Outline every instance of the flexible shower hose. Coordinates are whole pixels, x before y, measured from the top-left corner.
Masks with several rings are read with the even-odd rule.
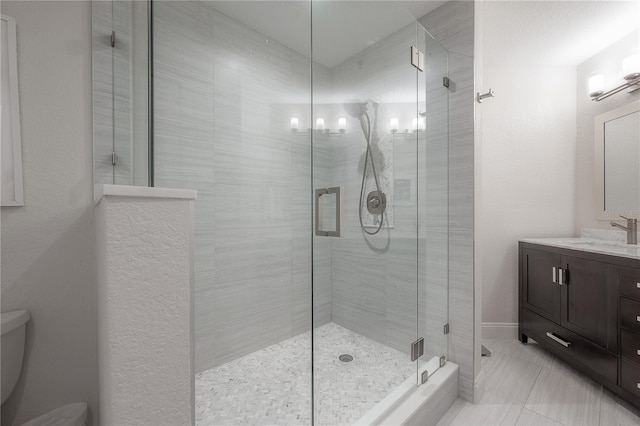
[[[382,211],[380,215],[380,221],[376,230],[370,233],[364,226],[362,215],[363,205],[367,202],[364,198],[364,192],[366,175],[369,157],[371,160],[371,166],[374,179],[379,197],[381,197],[382,193],[376,171],[371,146],[371,125],[370,118],[367,112],[365,111],[361,119],[361,125],[365,138],[367,146],[365,156],[360,194],[359,213],[359,218],[362,231],[369,235],[374,235],[380,232],[383,225],[385,210]],[[366,118],[366,127],[365,129],[364,118]]]

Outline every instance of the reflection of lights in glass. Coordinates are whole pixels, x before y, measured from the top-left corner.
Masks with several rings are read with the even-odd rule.
[[[395,133],[396,132],[399,130],[399,120],[397,117],[393,117],[391,118],[390,119],[390,128],[391,132]]]
[[[594,97],[598,96],[603,94],[604,86],[604,75],[602,74],[591,75],[588,80],[588,84],[589,96]]]
[[[295,132],[298,131],[299,127],[299,121],[298,117],[292,117],[290,120],[290,129]]]
[[[338,120],[338,131],[343,133],[344,132],[346,131],[346,118],[344,117],[339,117]]]
[[[414,131],[419,130],[423,130],[425,129],[425,125],[424,118],[420,117],[416,118],[413,118],[412,123],[412,128]]]
[[[319,132],[323,132],[325,129],[325,125],[324,118],[318,118],[317,117],[315,130]]]

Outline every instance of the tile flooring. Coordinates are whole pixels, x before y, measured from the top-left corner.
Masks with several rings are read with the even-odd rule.
[[[535,342],[525,345],[516,340],[487,340],[483,342],[492,352],[492,357],[482,358],[482,365],[485,376],[485,393],[480,403],[475,405],[458,399],[440,421],[437,425],[567,425],[640,425],[640,411],[633,408],[613,394],[577,371],[561,360],[538,346]]]
[[[310,336],[307,332],[196,375],[196,426],[221,425],[291,425],[310,424],[311,365]],[[316,348],[314,361],[315,377],[315,425],[333,425],[352,424],[406,379],[416,374],[416,366],[406,354],[369,339],[335,324],[331,323],[315,329],[314,339]],[[351,354],[354,358],[352,362],[345,363],[338,360],[338,356],[344,353]]]

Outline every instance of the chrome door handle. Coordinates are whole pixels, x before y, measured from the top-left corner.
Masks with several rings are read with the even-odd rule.
[[[553,283],[557,283],[557,267],[552,267],[552,281]]]
[[[560,285],[564,285],[565,283],[564,276],[564,272],[565,272],[562,268],[558,268],[558,284]]]
[[[321,236],[340,237],[342,236],[343,225],[342,214],[342,191],[341,187],[328,188],[316,189],[315,194],[315,235]],[[321,229],[321,200],[323,195],[335,194],[335,230],[325,230]]]
[[[571,342],[566,341],[554,335],[554,334],[550,332],[546,332],[547,337],[548,337],[567,348],[571,345]]]

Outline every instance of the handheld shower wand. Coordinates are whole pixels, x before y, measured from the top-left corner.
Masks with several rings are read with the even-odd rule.
[[[368,103],[371,102],[375,111],[376,117],[379,103],[368,99],[365,103],[356,101],[345,103],[344,108],[347,113],[353,117],[358,119],[360,123],[366,142],[365,160],[363,170],[359,202],[359,219],[362,231],[370,235],[374,235],[380,232],[384,223],[384,217],[386,205],[386,199],[385,195],[381,190],[375,166],[371,144],[371,119],[368,113],[367,108]],[[372,232],[368,231],[364,225],[362,216],[363,205],[366,203],[369,212],[376,214],[380,214],[380,219],[377,225],[377,229]],[[376,191],[372,191],[365,199],[364,192],[366,178],[369,161],[371,159],[371,168],[376,187]]]

